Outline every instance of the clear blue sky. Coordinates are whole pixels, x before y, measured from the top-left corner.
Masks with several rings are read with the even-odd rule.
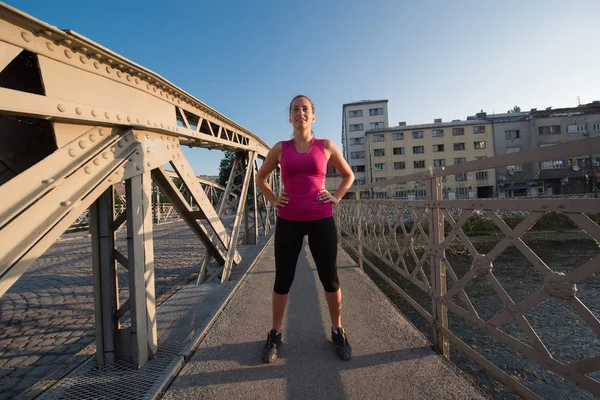
[[[365,99],[388,99],[390,126],[406,120],[408,124],[433,122],[434,118],[461,119],[480,111],[501,113],[518,104],[522,109],[575,106],[579,95],[582,103],[600,99],[599,0],[442,0],[402,1],[398,0],[236,1],[221,1],[7,0],[9,4],[62,29],[72,29],[157,73],[258,135],[271,145],[292,135],[286,108],[294,95],[301,93],[311,96],[316,106],[315,135],[332,139],[341,147],[341,104]],[[221,152],[194,149],[186,152],[197,174],[217,174]]]

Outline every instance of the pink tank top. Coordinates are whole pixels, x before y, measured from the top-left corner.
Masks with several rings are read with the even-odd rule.
[[[293,140],[282,142],[282,149],[280,165],[284,189],[290,201],[283,207],[278,207],[278,213],[281,218],[289,220],[302,221],[309,221],[327,218],[333,215],[332,204],[323,202],[318,199],[319,190],[325,187],[326,171],[328,159],[324,150],[324,140],[313,138],[308,153],[299,153],[294,144]]]

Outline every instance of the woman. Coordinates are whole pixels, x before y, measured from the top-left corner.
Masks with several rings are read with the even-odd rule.
[[[313,102],[305,95],[298,95],[291,101],[289,109],[289,120],[294,129],[293,140],[279,142],[270,150],[257,175],[257,186],[268,201],[278,208],[278,216],[275,235],[275,250],[276,274],[272,302],[273,324],[262,353],[262,360],[267,363],[277,359],[277,352],[282,343],[282,323],[288,300],[288,294],[294,278],[297,260],[302,247],[304,236],[308,234],[309,246],[317,268],[319,277],[324,289],[332,323],[332,339],[338,355],[344,360],[351,359],[351,348],[341,324],[341,314],[342,298],[337,273],[336,259],[337,253],[337,235],[332,206],[338,203],[353,183],[354,176],[349,166],[334,143],[327,139],[315,139],[310,128],[315,119]],[[326,170],[328,160],[336,167],[343,179],[336,192],[332,194],[325,189]],[[284,189],[277,197],[267,182],[269,175],[280,164]]]

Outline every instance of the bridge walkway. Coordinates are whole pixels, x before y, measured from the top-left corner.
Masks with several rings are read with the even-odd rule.
[[[412,326],[365,273],[361,271],[350,257],[340,249],[338,260],[340,280],[343,290],[343,322],[353,346],[353,358],[345,363],[337,358],[329,338],[330,321],[325,300],[314,263],[306,243],[300,256],[284,325],[284,342],[282,358],[275,363],[262,364],[259,354],[270,326],[271,310],[271,293],[274,276],[274,252],[271,240],[215,323],[164,394],[164,399],[193,399],[197,398],[226,399],[240,398],[265,399],[333,399],[344,398],[359,399],[382,398],[425,399],[480,399],[486,397],[451,364],[435,353],[420,332]]]

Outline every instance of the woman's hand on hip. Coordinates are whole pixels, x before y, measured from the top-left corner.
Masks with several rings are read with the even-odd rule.
[[[275,203],[272,204],[276,207],[285,207],[285,205],[289,202],[289,198],[287,196],[287,192],[282,192],[277,199]]]
[[[321,189],[319,192],[318,196],[319,200],[325,203],[330,203],[335,205],[339,203],[339,200],[334,196],[326,189]]]

